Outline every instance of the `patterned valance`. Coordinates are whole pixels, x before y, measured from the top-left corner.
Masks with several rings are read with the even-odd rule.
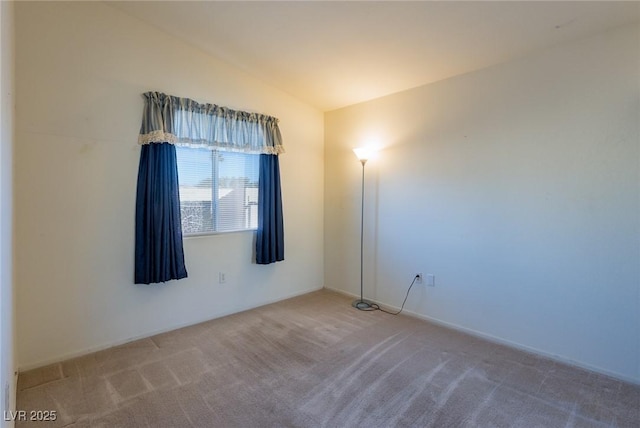
[[[233,151],[266,154],[280,154],[284,152],[277,118],[265,115],[234,110],[212,104],[201,104],[191,99],[172,96],[157,92],[148,92],[143,94],[145,98],[145,105],[140,133],[138,140],[139,144],[160,143],[169,143],[182,146],[216,148]]]

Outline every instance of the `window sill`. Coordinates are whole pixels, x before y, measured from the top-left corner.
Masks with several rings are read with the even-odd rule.
[[[187,234],[183,234],[183,239],[198,238],[220,235],[234,234],[241,233],[250,232],[252,233],[257,231],[257,229],[241,229],[239,230],[223,231],[213,232],[193,233]]]

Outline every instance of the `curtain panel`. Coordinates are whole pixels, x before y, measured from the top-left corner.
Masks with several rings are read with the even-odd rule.
[[[201,104],[191,99],[172,96],[157,92],[149,92],[142,94],[145,98],[145,106],[140,134],[138,140],[141,145],[157,142],[166,142],[178,145],[196,147],[204,147],[249,153],[278,155],[285,152],[277,118],[261,114],[238,111],[212,104]]]
[[[284,260],[284,231],[279,166],[279,158],[275,155],[266,155],[260,155],[259,175],[258,218],[258,225],[256,241],[256,264],[269,264]]]
[[[184,260],[178,182],[178,176],[175,146],[166,143],[144,145],[142,148],[138,175],[136,207],[135,256],[135,284],[159,283],[187,277],[187,273]]]

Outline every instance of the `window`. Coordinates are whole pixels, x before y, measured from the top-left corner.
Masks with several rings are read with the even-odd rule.
[[[183,234],[189,235],[257,229],[259,155],[198,148],[176,147],[178,169],[181,213]]]

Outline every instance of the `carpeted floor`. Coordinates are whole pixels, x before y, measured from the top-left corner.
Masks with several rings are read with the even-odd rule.
[[[54,422],[18,422],[16,427],[171,427],[553,427],[640,427],[640,387],[488,342],[409,317],[388,315],[380,312],[360,312],[352,308],[348,297],[325,290],[165,334],[20,374],[18,384],[17,408],[21,410],[55,410],[57,418]]]

